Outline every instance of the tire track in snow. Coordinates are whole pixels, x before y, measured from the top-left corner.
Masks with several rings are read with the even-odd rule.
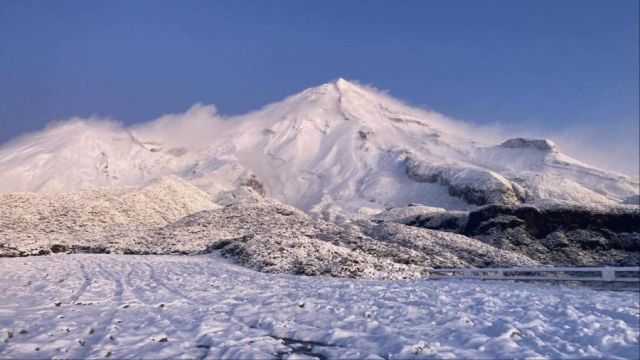
[[[187,296],[182,292],[166,284],[164,281],[160,280],[156,272],[150,264],[146,263],[144,264],[149,270],[149,279],[151,280],[170,293],[189,303],[194,303],[203,306],[210,306],[210,304],[192,298]]]
[[[75,294],[71,296],[70,303],[73,303],[79,300],[80,297],[85,293],[87,289],[91,284],[91,280],[90,276],[85,267],[84,263],[82,262],[83,258],[79,258],[74,260],[78,265],[81,271],[81,275],[83,278],[83,282],[81,286]]]
[[[88,329],[84,329],[85,333],[84,338],[78,339],[80,347],[69,358],[103,357],[107,354],[100,354],[98,349],[104,347],[105,340],[115,323],[115,319],[122,303],[123,285],[121,280],[118,275],[104,265],[112,263],[112,259],[108,259],[108,261],[96,262],[94,266],[95,270],[92,272],[96,275],[91,284],[98,284],[99,288],[114,289],[107,294],[109,301],[105,303],[106,310],[100,312],[99,316],[100,321],[92,324]],[[106,286],[102,285],[100,280],[106,280],[111,286]],[[82,271],[87,271],[84,267]],[[89,307],[94,305],[85,305]]]

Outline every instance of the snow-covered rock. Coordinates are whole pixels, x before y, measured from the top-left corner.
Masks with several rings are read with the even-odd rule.
[[[217,197],[215,201],[218,205],[225,206],[233,205],[241,203],[258,203],[266,200],[260,195],[260,193],[253,188],[248,186],[242,186],[233,190],[220,193]]]
[[[468,219],[469,212],[463,211],[452,211],[440,208],[436,208],[423,206],[408,206],[410,207],[395,208],[373,215],[369,219],[375,223],[392,222],[406,225],[452,232],[461,233],[465,227]]]
[[[39,255],[62,252],[120,253],[129,254],[180,254],[195,255],[218,250],[243,265],[264,272],[375,278],[413,278],[422,276],[425,268],[470,265],[530,265],[534,263],[531,259],[502,250],[494,249],[479,241],[460,235],[417,228],[398,224],[392,232],[380,230],[374,225],[342,227],[310,215],[272,199],[262,199],[253,189],[245,187],[224,195],[219,201],[226,206],[221,207],[210,201],[207,194],[179,178],[170,177],[141,188],[88,190],[67,193],[47,194],[26,193],[2,195],[0,214],[6,214],[0,225],[0,256]]]
[[[378,240],[400,245],[426,254],[430,267],[441,268],[501,267],[522,266],[536,266],[540,264],[525,255],[510,251],[498,249],[481,241],[461,235],[409,226],[391,222],[372,226],[363,226],[364,233]]]
[[[209,200],[209,195],[181,178],[174,176],[167,176],[140,187],[88,189],[69,192],[53,193],[22,193],[0,194],[0,256],[43,253],[63,251],[71,245],[97,249],[101,244],[99,240],[108,233],[138,231],[169,224],[188,215],[198,211],[215,209],[221,207]]]
[[[512,182],[495,172],[468,166],[432,166],[427,163],[418,161],[408,157],[406,162],[407,170],[407,175],[412,179],[418,182],[437,183],[447,187],[449,194],[463,199],[469,203],[477,205],[496,204],[516,204],[525,200],[526,196],[526,191],[519,185]]]

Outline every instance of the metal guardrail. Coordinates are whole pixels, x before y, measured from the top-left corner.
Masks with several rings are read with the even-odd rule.
[[[569,267],[515,267],[513,268],[481,268],[459,269],[437,269],[429,270],[426,278],[433,279],[471,279],[494,280],[524,280],[547,281],[593,281],[616,282],[640,282],[640,277],[636,277],[619,276],[621,272],[631,273],[640,273],[640,267],[579,267],[575,268]],[[590,276],[571,276],[570,273],[591,273]],[[592,276],[597,273],[600,276]]]

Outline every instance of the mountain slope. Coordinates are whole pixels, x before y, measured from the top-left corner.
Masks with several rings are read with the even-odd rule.
[[[550,141],[518,138],[493,146],[479,134],[436,113],[409,107],[379,91],[341,79],[307,90],[254,112],[222,121],[206,107],[196,106],[185,113],[127,129],[94,121],[72,120],[5,145],[0,151],[0,191],[59,191],[91,186],[116,186],[136,184],[167,174],[180,175],[211,194],[213,198],[240,185],[248,185],[269,196],[300,209],[338,220],[344,216],[365,215],[388,208],[417,203],[450,209],[466,210],[489,203],[509,204],[558,202],[609,206],[628,201],[638,195],[639,179],[598,170],[565,156]],[[182,134],[197,134],[206,141],[191,142],[188,136],[173,136],[178,130]],[[202,127],[203,122],[217,125]]]
[[[67,122],[56,124],[40,132],[23,137],[12,142],[0,149],[0,191],[5,192],[52,192],[90,187],[119,186],[137,185],[166,174],[179,173],[189,161],[181,160],[178,151],[158,152],[153,143],[143,144],[128,130],[104,121],[73,119]]]

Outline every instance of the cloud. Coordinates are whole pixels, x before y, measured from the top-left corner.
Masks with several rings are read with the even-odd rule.
[[[389,101],[416,109],[421,109],[425,118],[442,130],[474,141],[481,146],[497,145],[511,138],[524,137],[531,138],[550,139],[557,145],[561,152],[588,165],[605,170],[635,177],[640,177],[640,123],[636,121],[628,127],[609,127],[605,121],[601,126],[590,125],[574,126],[561,129],[548,129],[541,127],[539,123],[509,123],[499,121],[487,124],[477,124],[472,121],[466,121],[452,118],[437,112],[424,105],[418,106],[397,99],[391,96],[389,90],[380,90],[369,84],[363,84],[356,81],[348,81],[378,93]]]
[[[562,153],[591,166],[604,170],[639,177],[640,158],[639,154],[640,144],[638,135],[640,131],[637,123],[629,128],[615,127],[609,127],[604,124],[600,127],[591,125],[574,126],[561,129],[547,129],[535,124],[509,124],[497,122],[490,124],[476,125],[468,124],[467,129],[471,131],[472,137],[480,137],[493,140],[495,144],[500,143],[510,138],[523,137],[531,138],[548,139],[552,140]]]
[[[177,114],[169,114],[152,121],[133,126],[129,129],[142,141],[149,140],[160,141],[168,147],[186,147],[190,149],[196,149],[205,147],[211,144],[212,140],[219,139],[224,131],[229,128],[230,122],[226,120],[218,114],[215,106],[197,103],[185,112]]]
[[[595,167],[632,176],[639,176],[640,158],[640,143],[638,135],[640,131],[638,123],[628,128],[600,128],[585,126],[568,128],[548,136],[557,143],[561,151],[570,156]]]

